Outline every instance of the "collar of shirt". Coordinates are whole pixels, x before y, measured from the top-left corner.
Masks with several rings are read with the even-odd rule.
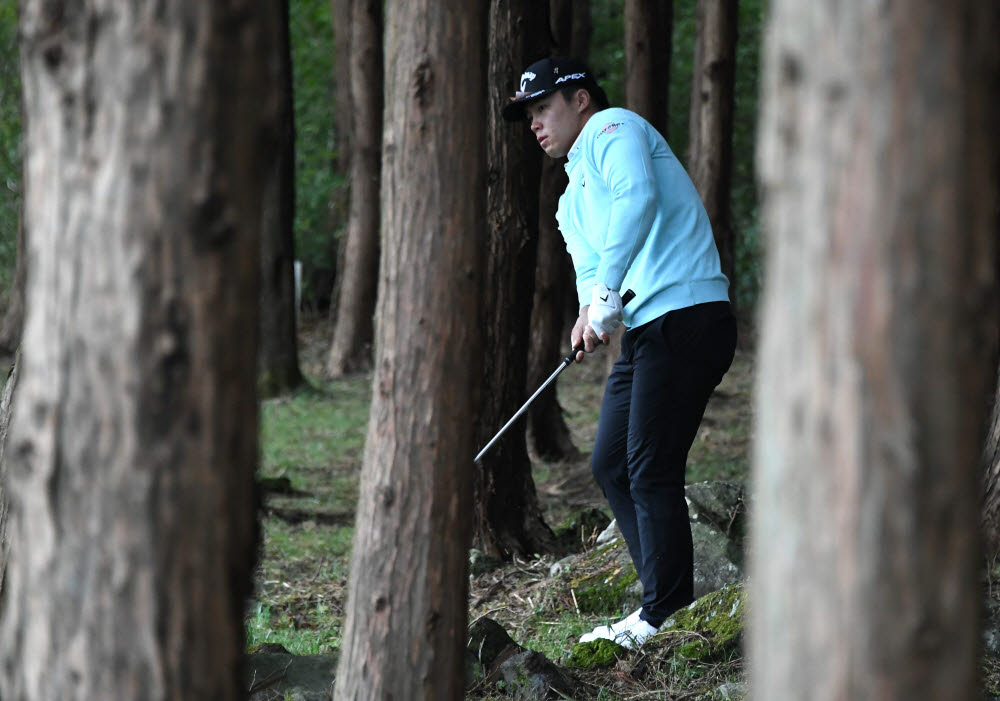
[[[583,138],[589,124],[593,119],[593,114],[583,126],[574,143],[567,154],[567,162],[563,167],[568,171],[573,160],[583,146]]]

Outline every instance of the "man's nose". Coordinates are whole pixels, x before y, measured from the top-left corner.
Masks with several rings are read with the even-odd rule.
[[[531,127],[532,132],[537,132],[541,128],[541,124],[538,119],[533,117],[531,120]]]

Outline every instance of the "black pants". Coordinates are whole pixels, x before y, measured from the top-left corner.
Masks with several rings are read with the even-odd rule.
[[[622,339],[622,353],[611,372],[604,395],[592,459],[592,472],[609,502],[628,547],[644,590],[641,617],[658,628],[671,613],[693,601],[693,565],[692,538],[685,494],[686,459],[711,394],[731,365],[736,345],[736,324],[728,302],[712,302],[676,310],[644,325],[626,331]]]

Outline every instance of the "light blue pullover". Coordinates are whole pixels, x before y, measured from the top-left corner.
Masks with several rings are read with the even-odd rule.
[[[560,200],[556,217],[575,266],[580,307],[590,304],[593,286],[599,282],[616,291],[634,290],[636,297],[623,311],[623,321],[628,328],[643,325],[672,310],[707,302],[728,300],[728,281],[721,271],[720,260],[706,212],[693,183],[660,134],[642,117],[625,109],[611,108],[595,113],[585,125],[568,154],[566,169],[570,181]]]

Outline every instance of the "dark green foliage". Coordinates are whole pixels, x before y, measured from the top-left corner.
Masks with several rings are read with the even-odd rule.
[[[296,209],[294,227],[297,258],[303,262],[303,301],[309,304],[329,294],[331,289],[316,289],[317,280],[331,281],[336,264],[337,239],[345,225],[348,181],[344,170],[346,164],[339,163],[336,148],[334,89],[335,67],[333,63],[333,34],[330,0],[290,0],[290,29],[292,48],[295,122],[296,126]]]
[[[17,234],[21,193],[21,107],[19,65],[17,50],[17,3],[13,2],[0,3],[0,303],[5,302],[12,281],[16,260]]]

